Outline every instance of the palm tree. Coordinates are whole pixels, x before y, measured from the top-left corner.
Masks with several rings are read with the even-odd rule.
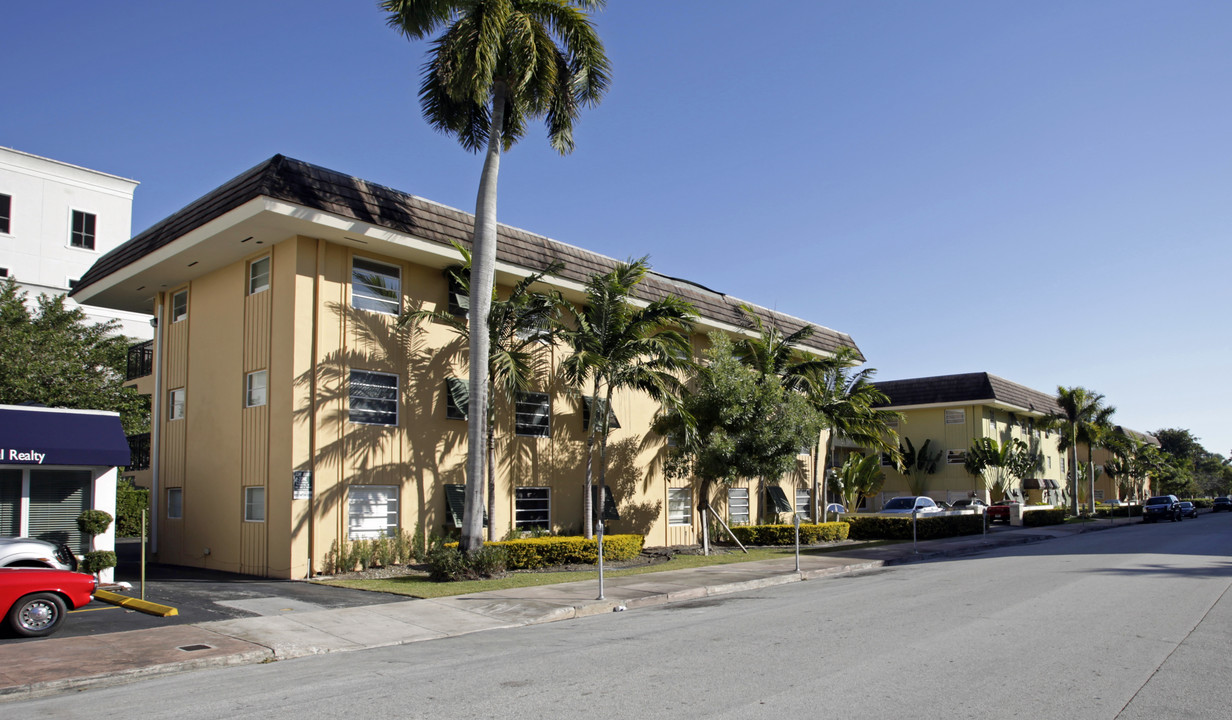
[[[419,93],[423,115],[435,129],[455,136],[466,150],[486,153],[478,191],[474,219],[472,291],[469,315],[471,327],[487,327],[494,280],[497,237],[496,204],[500,156],[525,134],[528,119],[545,119],[550,145],[563,155],[573,150],[572,128],[583,107],[598,104],[609,83],[609,62],[588,14],[603,7],[603,0],[382,0],[388,25],[414,41],[444,30],[431,44],[429,61],[424,65]],[[460,547],[470,554],[482,545],[482,479],[488,424],[476,413],[469,416],[466,501]],[[469,396],[486,408],[489,335],[478,332],[469,346]]]
[[[632,293],[649,271],[647,258],[617,264],[611,272],[593,275],[588,282],[586,302],[580,310],[569,309],[571,329],[562,329],[561,334],[572,353],[562,362],[561,371],[569,384],[584,391],[589,384],[591,409],[587,440],[587,459],[585,479],[585,537],[593,536],[593,455],[596,436],[599,440],[599,498],[604,498],[605,467],[612,398],[615,391],[627,389],[641,392],[662,403],[672,403],[682,388],[679,377],[692,367],[691,347],[685,334],[691,327],[696,314],[690,304],[671,295],[640,308],[631,305]]]
[[[504,300],[494,293],[491,302],[488,325],[488,391],[484,394],[486,426],[486,477],[489,541],[495,541],[495,407],[498,397],[511,404],[519,392],[529,390],[534,378],[546,374],[547,360],[544,350],[554,337],[557,317],[564,302],[557,290],[546,293],[532,291],[531,287],[547,275],[558,273],[564,267],[562,263],[555,263],[518,281]],[[430,320],[446,324],[464,342],[470,343],[470,326],[466,318],[447,311],[409,310],[399,317],[399,326]],[[447,276],[469,297],[472,256],[465,248],[455,245],[463,260],[463,264],[446,269]],[[448,389],[457,408],[471,408],[469,386],[450,384]]]
[[[1079,386],[1069,388],[1058,386],[1057,401],[1062,413],[1058,421],[1063,431],[1057,447],[1063,452],[1072,448],[1072,513],[1077,515],[1079,511],[1078,488],[1078,442],[1086,442],[1088,450],[1088,461],[1091,461],[1092,449],[1110,423],[1110,418],[1115,411],[1114,407],[1105,405],[1103,395]]]
[[[895,464],[901,462],[898,437],[892,423],[901,420],[901,413],[875,408],[888,402],[888,398],[871,382],[877,370],[870,368],[851,373],[852,368],[858,361],[854,348],[840,347],[823,367],[804,371],[806,392],[809,402],[820,416],[828,433],[825,454],[827,466],[836,470],[834,459],[834,442],[836,437],[842,436],[871,451],[879,459],[882,454],[888,453]],[[814,448],[813,484],[814,490],[814,517],[818,517],[818,505],[822,503],[817,494],[822,456],[819,438]],[[827,520],[824,508],[820,514],[821,521]]]

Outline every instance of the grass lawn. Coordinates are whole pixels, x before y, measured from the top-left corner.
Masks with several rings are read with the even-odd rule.
[[[317,580],[322,584],[348,588],[406,595],[418,598],[433,598],[488,591],[598,579],[596,571],[564,572],[519,572],[497,579],[437,583],[422,576],[345,580]],[[711,556],[691,555],[677,555],[667,562],[640,567],[605,570],[605,578],[762,560],[789,558],[794,557],[794,547],[766,547],[762,548],[750,548],[748,554],[737,552]],[[801,555],[815,555],[848,550],[858,547],[872,547],[889,544],[889,540],[834,546],[801,548]]]

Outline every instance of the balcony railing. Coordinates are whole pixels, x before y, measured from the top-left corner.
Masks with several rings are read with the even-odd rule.
[[[153,341],[149,340],[129,347],[127,357],[126,381],[150,375],[153,369]]]
[[[128,472],[147,470],[150,468],[150,433],[131,435],[127,437],[130,450],[130,464],[125,468]]]

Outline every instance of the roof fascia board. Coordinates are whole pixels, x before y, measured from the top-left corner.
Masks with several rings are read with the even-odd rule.
[[[993,399],[976,399],[970,400],[937,403],[890,405],[876,408],[880,410],[893,411],[901,411],[944,408],[952,408],[972,406],[987,406],[1011,412],[1043,417],[1047,414],[1036,410],[1032,410]]]

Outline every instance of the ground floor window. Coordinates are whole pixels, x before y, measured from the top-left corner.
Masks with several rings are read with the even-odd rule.
[[[352,540],[377,538],[391,536],[397,533],[398,525],[398,487],[392,486],[361,485],[348,488],[348,537]]]
[[[93,473],[88,470],[29,470],[28,536],[58,544],[65,543],[77,553],[90,551],[90,537],[81,532],[77,525],[77,517],[84,511],[92,507]]]
[[[747,488],[728,488],[728,515],[729,523],[735,525],[740,524],[742,525],[749,524],[749,492]]]
[[[244,520],[247,522],[264,522],[265,518],[265,487],[244,487]]]
[[[668,519],[669,525],[691,525],[691,491],[687,488],[668,488]]]
[[[183,515],[182,506],[182,488],[177,487],[167,488],[167,519],[182,519]]]
[[[0,537],[15,537],[20,535],[20,523],[22,492],[22,470],[2,469],[0,473]]]
[[[545,487],[521,487],[515,489],[515,529],[520,530],[542,529],[546,530],[550,529],[550,489]]]

